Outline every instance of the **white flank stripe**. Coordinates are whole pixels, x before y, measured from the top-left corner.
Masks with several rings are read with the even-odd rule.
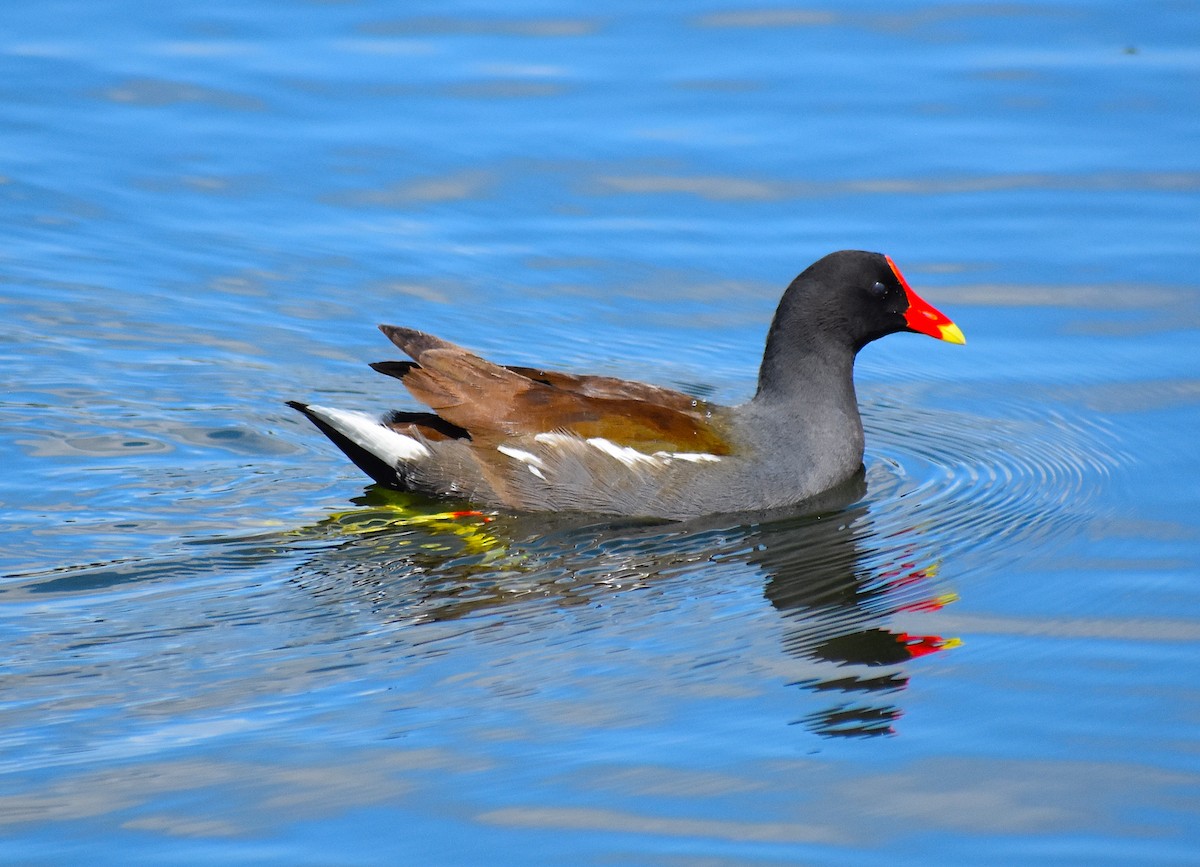
[[[707,453],[671,452],[663,451],[647,454],[631,447],[620,446],[606,439],[597,437],[584,440],[580,437],[568,434],[547,432],[535,435],[534,439],[536,443],[559,448],[579,446],[585,443],[614,458],[629,467],[644,465],[665,467],[675,460],[697,463],[720,462],[721,457]],[[506,446],[499,449],[507,454]],[[519,460],[527,460],[523,456]]]
[[[695,463],[710,462],[718,462],[722,459],[719,456],[707,453],[690,453],[676,452],[672,453],[664,452],[657,452],[654,456],[681,460]]]
[[[546,478],[541,469],[544,465],[542,459],[531,452],[513,447],[501,445],[496,447],[498,451],[526,465],[530,473],[543,480]]]
[[[498,451],[505,455],[529,465],[539,467],[545,466],[540,458],[529,451],[502,445],[497,447]]]
[[[619,446],[603,438],[595,437],[587,440],[588,444],[613,457],[629,467],[633,467],[639,464],[648,464],[654,466],[663,466],[667,463],[660,457],[643,453],[630,447]]]
[[[534,439],[536,443],[558,447],[567,446],[573,444],[580,444],[584,441],[579,437],[573,435],[550,432],[535,434]]]
[[[313,405],[309,405],[308,410],[359,446],[393,466],[429,456],[431,452],[424,444],[413,438],[396,432],[385,426],[378,420],[364,413]]]

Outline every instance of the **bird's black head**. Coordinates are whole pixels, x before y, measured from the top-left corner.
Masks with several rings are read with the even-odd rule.
[[[911,331],[958,343],[963,342],[961,332],[949,319],[929,305],[914,292],[890,258],[880,253],[847,250],[830,254],[817,261],[798,276],[788,288],[780,305],[772,331],[780,327],[818,338],[825,338],[849,345],[856,351],[875,339],[900,331]]]
[[[850,359],[869,342],[899,331],[917,332],[955,343],[965,342],[960,330],[951,320],[924,301],[914,292],[890,258],[880,253],[847,250],[829,254],[805,269],[788,287],[777,310],[769,332],[760,379],[760,391],[775,379],[792,375],[800,358],[810,357],[818,362]]]

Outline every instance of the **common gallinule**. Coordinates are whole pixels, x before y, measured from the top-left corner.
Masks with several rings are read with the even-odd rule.
[[[434,412],[391,411],[380,420],[358,412],[292,402],[365,473],[380,484],[435,496],[524,511],[572,510],[632,516],[683,518],[705,514],[766,509],[798,504],[853,477],[862,467],[864,436],[853,383],[854,356],[869,342],[897,331],[917,332],[954,343],[965,343],[959,327],[915,294],[890,258],[876,252],[842,251],[825,256],[802,272],[785,291],[769,329],[755,397],[736,407],[719,406],[677,391],[633,381],[495,364],[449,342],[412,329],[383,325],[381,331],[413,360],[373,363],[373,369],[400,379],[414,397]]]

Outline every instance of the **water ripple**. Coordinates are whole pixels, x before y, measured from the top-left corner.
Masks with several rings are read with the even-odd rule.
[[[798,723],[823,736],[864,737],[893,733],[913,658],[954,646],[957,639],[912,632],[921,614],[941,611],[982,564],[994,575],[998,562],[1048,550],[1045,541],[1095,516],[1092,495],[1121,461],[1102,427],[1056,412],[1037,415],[994,403],[999,419],[920,407],[921,401],[868,401],[864,408],[869,438],[866,475],[816,506],[783,512],[713,517],[681,523],[560,515],[480,515],[373,488],[350,510],[332,514],[314,526],[246,535],[187,540],[171,554],[8,576],[1,586],[8,605],[38,610],[53,604],[62,618],[80,617],[56,639],[105,665],[135,640],[194,648],[233,624],[250,630],[283,629],[306,656],[294,693],[307,696],[351,655],[360,665],[397,656],[430,662],[484,643],[496,659],[523,657],[530,647],[550,648],[564,660],[594,659],[597,640],[658,654],[658,639],[647,623],[666,623],[677,652],[667,656],[663,676],[683,691],[709,689],[715,677],[739,684],[746,668],[768,664],[779,681],[806,695]],[[100,629],[87,615],[89,603],[104,597],[112,624]],[[192,614],[160,622],[153,613],[164,607]],[[776,660],[769,651],[747,649],[763,640],[785,652]],[[280,665],[273,652],[258,650],[253,655]],[[30,660],[37,636],[26,633]]]
[[[1014,557],[1012,543],[1043,539],[1092,516],[1087,505],[1098,488],[1128,457],[1117,449],[1114,438],[1099,424],[1056,411],[997,406],[1005,417],[988,418],[942,410],[915,409],[899,405],[876,404],[864,407],[869,443],[866,459],[878,533],[885,536],[919,527],[935,530],[945,555],[988,539],[991,552],[1006,550]]]

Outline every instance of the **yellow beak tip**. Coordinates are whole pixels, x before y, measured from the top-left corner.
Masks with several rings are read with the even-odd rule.
[[[938,327],[940,339],[953,344],[966,345],[966,340],[961,330],[955,323],[949,323]]]

